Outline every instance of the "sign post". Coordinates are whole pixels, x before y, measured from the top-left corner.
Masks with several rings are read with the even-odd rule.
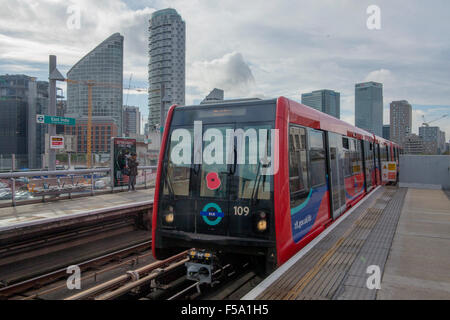
[[[50,116],[56,116],[56,81],[64,81],[65,79],[58,70],[56,66],[57,66],[56,55],[49,55],[49,98],[48,111]],[[53,172],[56,168],[56,157],[55,150],[52,148],[49,149],[48,166],[48,170]],[[48,133],[50,137],[55,136],[56,134],[56,124],[48,124]]]

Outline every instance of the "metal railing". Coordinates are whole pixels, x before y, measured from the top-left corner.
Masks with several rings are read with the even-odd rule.
[[[90,169],[61,170],[49,171],[16,171],[0,173],[0,205],[11,202],[10,205],[15,206],[19,203],[27,203],[40,201],[45,202],[47,196],[58,199],[61,195],[67,194],[67,198],[72,198],[75,194],[81,196],[94,195],[107,192],[122,191],[128,186],[125,184],[115,188],[114,184],[114,177],[112,168],[94,168]],[[139,166],[136,181],[136,186],[146,188],[155,180],[157,166]]]

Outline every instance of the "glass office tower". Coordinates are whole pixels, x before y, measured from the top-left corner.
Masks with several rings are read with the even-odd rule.
[[[124,37],[118,33],[115,33],[101,43],[71,68],[67,74],[67,79],[78,81],[81,83],[73,83],[69,82],[67,86],[67,114],[77,114],[81,116],[88,116],[88,86],[82,82],[89,81],[93,82],[92,93],[92,113],[93,117],[99,116],[106,117],[112,117],[116,123],[121,137],[122,132],[123,84],[123,47]]]

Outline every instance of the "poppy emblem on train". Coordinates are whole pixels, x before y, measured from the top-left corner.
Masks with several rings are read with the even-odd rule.
[[[215,190],[219,188],[221,184],[221,181],[218,174],[215,172],[211,172],[206,175],[206,180],[208,189],[213,190]]]
[[[224,216],[224,214],[220,206],[215,203],[209,203],[204,206],[202,211],[200,213],[205,223],[211,226],[214,226],[220,223],[220,222]]]

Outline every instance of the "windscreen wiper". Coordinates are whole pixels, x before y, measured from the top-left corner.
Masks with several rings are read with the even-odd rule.
[[[255,181],[253,188],[251,197],[251,201],[252,205],[256,204],[257,200],[257,196],[259,188],[259,184],[261,180],[260,167],[261,169],[261,161],[259,161],[258,164],[256,176]]]
[[[167,184],[169,192],[169,194],[170,198],[175,199],[175,194],[174,192],[171,178],[168,173],[168,164],[166,165],[165,176],[165,180]]]

